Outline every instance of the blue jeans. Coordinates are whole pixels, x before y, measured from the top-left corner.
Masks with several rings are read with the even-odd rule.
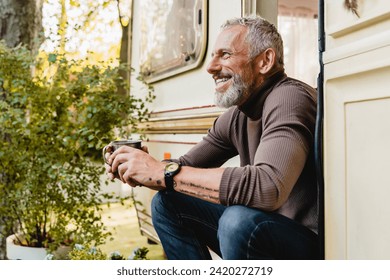
[[[229,207],[204,201],[181,193],[169,191],[160,191],[154,197],[152,203],[152,215],[153,223],[168,259],[211,259],[208,247],[224,259],[318,259],[318,238],[316,234],[307,228],[284,216],[275,213],[265,212],[239,205],[229,206]]]

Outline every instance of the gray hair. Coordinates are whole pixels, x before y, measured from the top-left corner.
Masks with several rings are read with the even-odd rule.
[[[274,49],[276,54],[276,66],[283,67],[284,65],[283,41],[276,27],[272,24],[266,20],[260,17],[245,17],[241,18],[237,18],[226,21],[221,27],[222,31],[223,30],[235,25],[240,25],[248,27],[248,32],[246,36],[246,41],[249,45],[249,53],[250,59],[252,59],[268,48]]]

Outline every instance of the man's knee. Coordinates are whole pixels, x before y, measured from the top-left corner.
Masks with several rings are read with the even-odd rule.
[[[258,223],[262,221],[266,221],[270,219],[267,214],[261,211],[262,210],[257,210],[240,205],[236,205],[227,207],[222,216],[219,222],[219,226],[221,229],[233,231],[239,231],[253,227],[255,227]]]
[[[226,208],[219,221],[218,232],[226,234],[235,232],[241,228],[241,224],[243,221],[241,214],[240,207],[238,206],[231,206]]]
[[[244,206],[236,205],[227,207],[219,221],[218,234],[220,240],[225,239],[235,239],[239,241],[241,235],[243,243],[249,236],[243,236],[251,233],[256,225],[252,212],[254,210]],[[257,214],[259,215],[260,210]]]

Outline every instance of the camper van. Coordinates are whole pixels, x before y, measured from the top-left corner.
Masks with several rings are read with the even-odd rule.
[[[386,0],[208,0],[133,0],[130,41],[131,65],[145,77],[146,82],[153,86],[156,98],[151,107],[152,113],[148,122],[144,124],[146,140],[144,144],[148,146],[150,154],[159,159],[179,157],[193,147],[206,133],[223,110],[213,105],[214,83],[206,69],[220,25],[227,19],[247,15],[260,15],[276,25],[284,40],[285,64],[286,73],[290,76],[302,80],[316,88],[318,93],[318,111],[315,140],[320,210],[320,235],[324,259],[390,259],[390,175],[390,111],[390,1]],[[136,209],[141,233],[152,242],[159,242],[150,217],[150,203],[155,191],[144,188],[135,188]],[[131,94],[137,94],[137,80],[133,80]],[[237,157],[224,164],[230,166],[238,165]]]

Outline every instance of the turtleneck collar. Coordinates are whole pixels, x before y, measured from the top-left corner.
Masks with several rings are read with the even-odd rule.
[[[283,79],[287,77],[283,68],[266,79],[260,89],[256,92],[252,93],[248,99],[241,105],[237,108],[244,113],[248,117],[253,120],[260,120],[262,113],[262,109],[264,102],[268,95],[272,90],[275,85]]]

